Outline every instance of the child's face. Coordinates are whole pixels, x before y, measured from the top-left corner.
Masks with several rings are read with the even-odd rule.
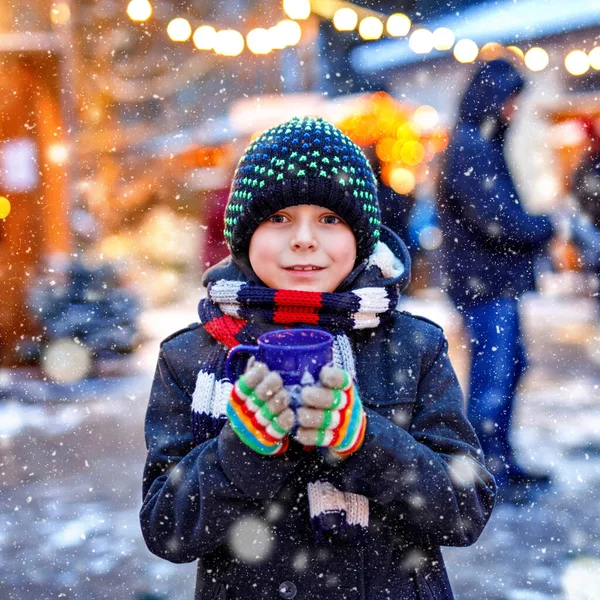
[[[300,205],[286,208],[275,213],[261,223],[252,236],[249,249],[249,257],[252,268],[263,283],[271,288],[321,292],[333,292],[338,286],[353,270],[356,258],[356,240],[349,226],[336,214],[326,208],[314,205]]]

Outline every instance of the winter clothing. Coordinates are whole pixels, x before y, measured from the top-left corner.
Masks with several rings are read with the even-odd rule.
[[[510,469],[516,469],[508,436],[516,387],[525,367],[516,299],[523,293],[534,288],[533,263],[536,255],[546,244],[553,232],[550,220],[544,216],[530,216],[522,208],[504,156],[504,142],[507,126],[501,116],[503,104],[521,90],[524,82],[517,70],[507,62],[498,60],[485,63],[474,77],[462,100],[459,119],[447,151],[440,185],[439,206],[444,239],[443,251],[447,290],[458,308],[462,310],[473,341],[471,382],[468,414],[481,442],[489,467],[497,478],[500,487],[509,482]]]
[[[376,327],[394,312],[399,296],[397,287],[392,284],[376,288],[355,289],[344,292],[324,293],[293,290],[278,290],[249,282],[222,279],[209,285],[206,298],[201,301],[199,311],[202,322],[206,324],[210,333],[229,347],[255,339],[257,330],[255,326],[256,321],[274,324],[273,329],[280,329],[287,324],[300,322],[341,331]],[[380,244],[366,268],[377,271],[380,264],[392,274],[398,269],[405,271],[406,267],[400,263],[395,267],[393,254],[385,244]]]
[[[203,377],[195,389],[200,399],[193,414],[197,444],[206,439],[207,433],[218,432],[223,424],[221,409],[225,395],[230,393],[232,385],[226,377],[224,363],[228,350],[239,343],[254,344],[259,335],[270,329],[298,323],[302,323],[326,327],[335,334],[333,347],[334,363],[354,380],[356,371],[354,354],[346,332],[356,329],[374,328],[393,315],[398,299],[397,285],[391,279],[388,285],[360,288],[332,293],[320,293],[292,290],[276,290],[253,283],[239,281],[239,273],[232,269],[227,272],[233,279],[222,278],[208,284],[207,297],[201,301],[199,309],[200,318],[206,329],[220,344],[200,370]],[[368,526],[368,509],[360,509],[361,517],[353,520],[353,512],[346,511],[347,499],[343,498],[325,482],[316,478],[309,485],[309,506],[316,538],[321,538],[324,532],[341,527],[349,537],[362,535],[362,530]],[[366,430],[366,418],[356,387],[348,382],[349,403],[340,424],[339,435],[313,440],[314,432],[301,428],[295,436],[301,443],[324,447],[332,444],[337,447],[330,449],[334,455],[344,455],[353,453],[361,444]],[[402,263],[385,244],[380,243],[364,268],[368,274],[383,273],[387,278],[398,277],[408,272],[409,258]],[[281,453],[285,451],[285,439],[278,445],[279,440],[263,440],[253,439],[256,429],[252,430],[252,422],[242,423],[235,418],[231,423],[233,429],[244,442],[263,454]],[[230,395],[227,411],[230,415],[239,405],[235,392]],[[313,397],[321,392],[304,388],[303,393]],[[352,503],[362,507],[365,501],[359,497]],[[329,497],[328,501],[318,499],[319,495]],[[325,514],[314,506],[327,508]]]
[[[347,456],[358,450],[364,439],[366,428],[366,417],[358,392],[350,374],[345,370],[333,367],[325,366],[320,371],[320,386],[305,386],[301,393],[302,405],[298,410],[298,419],[301,427],[294,438],[305,446],[315,446],[327,448],[336,456]]]
[[[527,363],[516,300],[500,298],[494,301],[463,308],[465,321],[473,347],[470,378],[470,398],[467,414],[478,435],[486,456],[488,467],[493,471],[499,487],[508,484],[513,471],[518,469],[509,439],[509,434],[515,396],[519,380],[527,368]]]
[[[262,363],[253,363],[244,375],[239,378],[233,387],[226,411],[227,416],[232,428],[243,443],[256,452],[265,455],[281,454],[287,450],[289,441],[288,436],[294,424],[294,414],[288,407],[290,403],[289,393],[284,389],[281,377],[278,373],[272,372]]]
[[[282,327],[264,306],[251,311],[241,300],[229,322],[222,321],[211,302],[200,304],[201,321],[163,341],[146,420],[148,455],[144,476],[144,499],[140,517],[145,541],[152,552],[174,562],[198,561],[197,600],[278,598],[383,600],[389,598],[447,600],[452,596],[439,545],[469,545],[477,539],[491,514],[495,484],[484,466],[476,437],[463,412],[461,392],[447,355],[447,343],[439,326],[402,312],[369,308],[364,297],[359,308],[373,312],[366,327],[355,327],[362,319],[356,318],[323,319],[332,309],[310,306],[304,324],[336,331],[336,364],[352,375],[367,419],[363,445],[344,460],[332,460],[327,449],[306,449],[292,438],[285,453],[269,457],[249,450],[223,416],[232,385],[222,378],[225,345],[251,341],[264,331]],[[407,249],[396,236],[383,228],[382,238],[395,258],[360,264],[335,293],[351,299],[365,289],[380,289],[380,302],[390,301],[389,289],[405,287],[409,277]],[[228,259],[207,272],[205,282],[213,292],[221,280],[240,282],[240,289],[246,290],[247,271]],[[340,511],[327,512],[330,504],[345,506],[347,526],[369,522],[359,543],[339,527],[325,527],[328,514],[337,521]],[[314,518],[323,520],[322,539],[315,541]],[[226,335],[213,335],[222,323]]]
[[[380,214],[377,202],[377,188],[374,174],[362,150],[338,129],[319,118],[295,118],[268,130],[250,144],[236,169],[225,216],[225,238],[233,257],[239,261],[247,262],[248,247],[253,233],[263,220],[279,210],[293,205],[316,204],[330,209],[342,217],[354,232],[357,242],[357,262],[365,260],[370,256],[379,237]]]
[[[536,253],[542,249],[554,233],[548,217],[528,215],[522,208],[504,156],[504,140],[507,127],[502,121],[500,115],[503,103],[521,90],[524,82],[516,68],[501,59],[485,63],[474,77],[462,100],[459,118],[446,154],[442,170],[439,194],[439,205],[442,229],[444,236],[444,252],[447,291],[458,306],[474,305],[498,298],[514,298],[534,288],[533,263]]]

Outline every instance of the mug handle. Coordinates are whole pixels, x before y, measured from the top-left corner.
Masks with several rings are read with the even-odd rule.
[[[227,377],[231,383],[235,383],[235,377],[234,373],[237,369],[235,363],[241,358],[240,354],[249,354],[257,357],[259,346],[239,345],[232,348],[229,352],[226,361],[226,373]]]

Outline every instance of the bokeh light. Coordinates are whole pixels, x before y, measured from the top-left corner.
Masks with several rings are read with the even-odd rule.
[[[394,148],[396,143],[395,139],[387,137],[382,137],[379,141],[376,146],[376,153],[381,162],[386,163],[392,162],[394,159]]]
[[[127,13],[130,19],[137,22],[143,22],[149,19],[152,14],[152,6],[148,0],[131,0],[128,5],[127,9]]]
[[[455,40],[455,36],[451,29],[444,27],[440,27],[433,31],[433,45],[436,50],[441,51],[445,51],[451,49],[454,44]]]
[[[433,33],[426,29],[420,28],[422,29],[416,29],[411,35],[409,39],[409,46],[414,53],[421,54],[428,54],[433,48]]]
[[[575,76],[579,76],[584,74],[590,69],[590,58],[584,51],[578,50],[574,50],[565,57],[564,63],[566,68],[569,73]]]
[[[423,249],[431,251],[436,249],[440,247],[443,240],[443,236],[441,230],[436,226],[426,226],[418,233],[419,243]]]
[[[421,134],[421,131],[418,125],[414,122],[407,121],[398,126],[396,133],[396,137],[400,140],[406,141],[409,140],[418,140]]]
[[[521,59],[524,59],[524,52],[517,46],[511,45],[506,48],[508,52]]]
[[[479,53],[479,49],[477,45],[473,40],[467,39],[461,39],[455,45],[453,53],[457,61],[463,63],[471,63],[475,61]]]
[[[302,28],[297,22],[289,19],[286,19],[281,21],[275,26],[278,32],[285,40],[286,46],[294,46],[298,44],[302,37]]]
[[[11,206],[10,202],[6,197],[0,196],[0,219],[5,219],[9,215],[11,210]]]
[[[484,61],[489,61],[501,58],[504,56],[505,52],[503,45],[497,42],[491,41],[493,42],[488,42],[483,45],[479,52],[479,58]]]
[[[434,129],[438,123],[439,119],[439,115],[435,108],[427,105],[423,105],[418,107],[413,114],[412,118],[415,124],[423,131],[430,131]]]
[[[400,13],[395,13],[389,17],[386,23],[386,29],[389,35],[395,37],[403,37],[409,34],[411,26],[411,20],[407,15]]]
[[[600,47],[597,46],[591,50],[588,56],[589,56],[590,64],[591,67],[596,70],[600,70]]]
[[[52,5],[50,12],[51,22],[56,25],[66,25],[70,20],[71,16],[71,12],[68,4],[62,3],[57,3]]]
[[[67,161],[69,155],[69,151],[68,147],[64,144],[60,143],[56,143],[49,146],[47,152],[47,156],[49,161],[55,164],[60,165]]]
[[[271,43],[271,36],[268,30],[261,28],[255,28],[248,33],[246,37],[246,43],[249,50],[253,53],[259,55],[265,55],[272,51],[273,47]]]
[[[184,42],[188,40],[192,34],[192,29],[190,23],[186,19],[182,18],[175,18],[169,22],[167,29],[167,33],[170,39],[175,42]]]
[[[91,369],[92,363],[92,359],[90,351],[85,347],[69,339],[60,339],[51,342],[43,352],[42,359],[42,370],[48,377],[57,382],[66,383],[73,383],[81,380],[87,376]]]
[[[301,20],[307,19],[310,16],[311,10],[310,0],[284,0],[283,5],[284,12],[288,15],[290,19]]]
[[[197,28],[193,35],[193,42],[197,49],[202,50],[213,50],[216,39],[217,32],[212,26],[204,25]]]
[[[335,28],[339,31],[351,31],[355,29],[358,22],[358,17],[357,12],[350,8],[345,7],[337,10],[334,15],[333,20],[333,24]]]
[[[524,61],[526,66],[532,71],[536,72],[544,70],[548,66],[549,62],[549,57],[547,52],[543,48],[537,47],[531,47],[527,52],[524,57]]]
[[[214,49],[216,53],[225,56],[237,56],[243,52],[245,45],[244,38],[241,33],[235,30],[222,30],[217,33],[215,41]]]
[[[416,181],[413,173],[409,169],[398,167],[392,170],[390,176],[390,186],[397,194],[408,194],[414,190]]]
[[[376,40],[382,37],[384,27],[382,21],[376,17],[370,16],[361,20],[359,27],[359,35],[365,40]]]
[[[404,163],[410,166],[414,166],[422,162],[425,155],[425,151],[423,145],[419,141],[413,140],[409,140],[403,144],[400,155],[400,157]]]

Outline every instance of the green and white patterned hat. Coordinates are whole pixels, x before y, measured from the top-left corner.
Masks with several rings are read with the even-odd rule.
[[[294,118],[289,121],[267,130],[250,144],[238,164],[232,184],[225,214],[225,239],[233,257],[247,262],[250,239],[262,221],[277,211],[290,206],[305,204],[324,206],[341,216],[351,228],[357,241],[357,262],[368,258],[379,238],[380,212],[377,197],[377,185],[373,171],[362,150],[336,127],[319,118]]]

